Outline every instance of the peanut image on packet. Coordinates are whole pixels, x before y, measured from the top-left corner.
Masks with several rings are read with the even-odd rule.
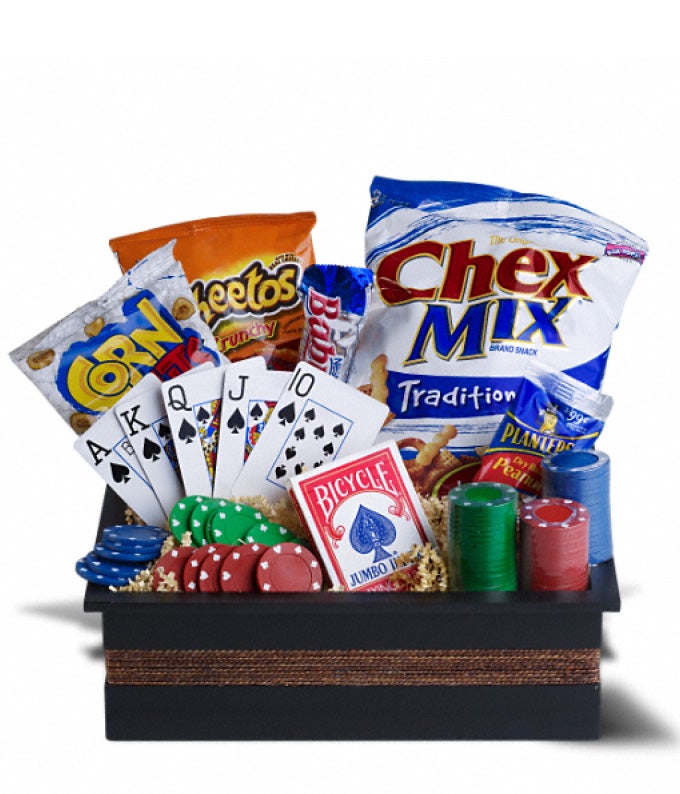
[[[10,353],[11,359],[38,388],[76,433],[83,433],[147,374],[152,371],[160,380],[169,379],[187,370],[208,362],[219,363],[221,359],[210,331],[199,315],[182,268],[173,255],[173,240],[141,261],[100,297],[80,307],[52,326]]]
[[[154,248],[176,238],[175,255],[182,264],[201,316],[214,335],[219,351],[231,361],[262,355],[271,369],[293,370],[297,363],[304,324],[304,317],[298,289],[303,271],[314,261],[311,233],[316,221],[313,211],[287,214],[250,214],[218,217],[179,223],[112,239],[110,244],[124,273]]]

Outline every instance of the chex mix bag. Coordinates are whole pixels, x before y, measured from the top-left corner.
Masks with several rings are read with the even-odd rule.
[[[371,187],[372,202],[366,233],[366,257],[376,281],[349,382],[387,404],[391,415],[381,434],[381,440],[396,440],[420,491],[442,495],[459,482],[470,480],[478,470],[480,457],[508,409],[513,405],[528,362],[536,362],[572,377],[597,390],[602,382],[614,330],[647,251],[646,242],[620,226],[573,204],[546,196],[469,183],[400,181],[376,176]]]

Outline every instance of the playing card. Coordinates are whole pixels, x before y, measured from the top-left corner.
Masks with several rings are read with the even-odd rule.
[[[216,461],[221,399],[225,374],[228,365],[194,370],[162,384],[162,393],[185,491],[189,495],[212,495]]]
[[[153,526],[165,526],[166,516],[149,482],[144,476],[140,463],[114,411],[109,410],[98,419],[93,426],[77,439],[73,447],[103,479],[144,522]]]
[[[367,447],[373,443],[387,416],[387,406],[306,363],[300,363],[292,374],[264,430],[232,488],[233,496],[262,495],[275,501],[286,493],[288,482],[291,477]]]
[[[420,546],[430,542],[436,548],[436,541],[396,444],[391,441],[292,479],[291,494],[302,516],[333,584],[341,586],[346,590],[377,591],[397,590],[400,586],[389,578],[397,569],[407,573],[416,565],[400,568],[396,559],[415,545]]]
[[[142,467],[144,473],[164,511],[168,516],[175,503],[185,494],[181,478],[173,439],[162,393],[161,382],[153,375],[147,375],[139,384],[130,391],[130,397],[126,398],[115,406],[116,415]],[[153,379],[148,387],[144,382],[149,378]],[[144,389],[138,392],[138,388],[144,384]]]
[[[230,497],[232,486],[262,433],[281,393],[290,378],[290,372],[267,370],[264,357],[255,357],[231,365],[225,376],[222,400],[222,417],[218,445],[218,453],[214,489],[214,496]]]

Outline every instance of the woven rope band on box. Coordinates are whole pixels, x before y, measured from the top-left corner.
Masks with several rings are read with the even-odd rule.
[[[593,649],[487,650],[213,650],[106,650],[107,683],[111,685],[145,686],[489,686],[548,685],[587,685],[599,683],[600,650]]]

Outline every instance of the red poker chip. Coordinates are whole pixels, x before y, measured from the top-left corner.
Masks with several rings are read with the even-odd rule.
[[[316,556],[306,548],[296,543],[286,542],[269,548],[262,556],[257,567],[256,578],[259,589],[264,592],[308,592],[321,590],[323,581],[323,573],[321,565]]]
[[[185,564],[182,576],[182,587],[185,592],[199,592],[198,582],[201,566],[207,556],[215,551],[215,544],[194,548],[193,553],[188,559]]]
[[[250,592],[257,591],[256,573],[257,565],[261,557],[268,551],[269,547],[256,543],[249,543],[234,548],[224,561],[219,576],[219,586],[223,592]]]
[[[583,505],[572,500],[553,497],[537,499],[530,502],[523,507],[520,514],[522,520],[532,525],[541,527],[554,526],[573,527],[589,521],[588,509]]]
[[[235,546],[224,544],[210,544],[213,551],[206,555],[201,564],[197,580],[199,592],[220,592],[220,587],[219,577],[222,565],[226,557],[234,550]]]
[[[585,506],[574,500],[552,497],[533,500],[523,507],[520,513],[520,538],[521,548],[520,583],[523,590],[542,591],[568,590],[581,591],[587,589],[588,583],[589,511]]]
[[[178,584],[178,589],[182,591],[183,574],[184,566],[195,550],[194,547],[184,546],[167,551],[158,561],[153,570],[152,587],[155,592],[161,584],[161,573],[168,575],[173,574]]]

